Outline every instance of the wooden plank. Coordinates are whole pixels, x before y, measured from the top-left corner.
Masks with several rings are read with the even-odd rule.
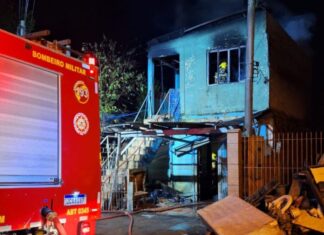
[[[276,189],[279,185],[279,183],[275,180],[271,180],[253,194],[248,197],[247,197],[246,201],[250,203],[251,205],[255,206],[259,206],[260,202],[270,193]]]
[[[296,224],[301,226],[307,228],[323,233],[324,233],[324,218],[317,218],[310,215],[305,210],[301,210],[300,213],[300,214],[297,218],[293,220],[293,224]]]
[[[293,200],[295,200],[300,196],[301,190],[301,186],[299,180],[297,178],[293,178],[290,188],[290,189],[288,194],[292,196]]]
[[[69,39],[66,39],[62,40],[56,42],[61,46],[70,45],[71,44],[71,40]]]
[[[264,145],[264,141],[263,137],[257,136],[251,136],[248,140],[248,188],[249,186],[248,194],[249,196],[253,194],[263,186],[265,181],[264,177],[265,177],[264,171],[266,171],[265,156]]]
[[[321,207],[322,208],[324,208],[324,193],[320,192],[310,172],[308,171],[303,172],[305,173],[307,181],[313,193]]]
[[[317,184],[321,182],[324,182],[324,167],[311,167],[310,170],[313,176],[316,183]]]
[[[198,210],[199,215],[208,225],[213,231],[219,235],[235,235],[239,234],[244,235],[254,231],[260,229],[265,225],[271,223],[275,221],[274,219],[251,205],[238,197],[229,196],[224,199],[220,201],[214,203],[202,209]]]
[[[36,39],[38,39],[42,37],[49,36],[50,34],[50,30],[44,30],[40,31],[24,35],[23,37],[24,37],[31,40]]]

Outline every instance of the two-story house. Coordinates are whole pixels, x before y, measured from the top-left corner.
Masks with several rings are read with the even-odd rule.
[[[209,21],[193,27],[177,31],[149,41],[148,58],[148,119],[155,122],[161,122],[178,123],[215,123],[238,119],[244,117],[245,97],[247,24],[246,12],[241,12],[225,17]],[[289,36],[277,22],[264,10],[257,10],[255,24],[254,59],[253,100],[253,111],[256,115],[257,125],[256,132],[265,136],[267,128],[278,130],[292,129],[302,126],[309,119],[310,92],[311,78],[310,61],[300,47]],[[192,196],[193,200],[210,198],[217,194],[222,194],[222,186],[217,185],[221,177],[226,178],[226,172],[222,173],[220,161],[226,161],[226,148],[223,136],[189,135],[180,135],[175,137],[184,141],[173,140],[170,144],[169,159],[169,177],[174,188],[188,196]],[[179,151],[189,146],[193,147],[187,151]]]

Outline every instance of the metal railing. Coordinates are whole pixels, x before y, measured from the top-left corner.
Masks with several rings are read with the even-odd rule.
[[[153,120],[158,121],[178,121],[180,118],[180,106],[179,91],[175,89],[169,89],[165,96],[164,97],[158,109],[154,115],[153,116]],[[148,116],[148,103],[149,95],[147,95],[144,100],[138,112],[133,121],[134,122],[144,121]]]
[[[122,138],[114,136],[107,136],[101,141],[101,145],[105,145],[106,148],[111,148],[113,149],[110,153],[107,149],[107,158],[103,160],[101,164],[102,170],[102,208],[106,210],[118,209],[126,209],[127,195],[125,194],[127,185],[126,180],[128,172],[128,169],[130,169],[136,165],[136,168],[141,167],[141,162],[139,159],[135,160],[136,156],[141,155],[141,149],[147,145],[145,143],[146,139],[141,137],[141,142],[137,143],[134,149],[134,142],[139,138],[135,137],[128,137]],[[119,139],[114,146],[109,146],[109,138]],[[130,162],[134,162],[134,166],[129,164]]]
[[[116,148],[117,143],[111,147],[109,141],[109,137],[112,138],[112,137],[108,136],[107,136],[101,141],[101,145],[105,144],[104,148],[106,148],[107,154],[106,158],[101,162],[101,169],[104,170],[110,169],[114,169],[116,165],[116,162],[114,162],[115,157],[117,153],[117,146]],[[121,152],[121,156],[122,156],[129,146],[132,141],[131,139],[128,144],[123,148]],[[122,145],[130,138],[122,138],[120,144]],[[111,149],[113,149],[112,151],[108,151]],[[115,137],[113,137],[113,138],[117,138]]]
[[[266,184],[274,180],[284,187],[290,185],[295,174],[303,170],[306,170],[309,166],[316,165],[323,154],[324,148],[323,132],[300,132],[298,133],[279,133],[273,134],[271,138],[265,139],[260,136],[253,136],[248,138],[244,138],[242,143],[243,147],[243,194],[245,197],[250,196]]]
[[[180,117],[180,106],[179,91],[175,89],[169,89],[169,90],[162,101],[159,108],[153,118],[157,121],[179,121]]]
[[[141,120],[144,120],[147,116],[147,110],[148,100],[148,96],[147,94],[138,112],[137,113],[137,114],[134,119],[133,122],[137,122],[141,114],[142,116],[143,114],[143,119]]]

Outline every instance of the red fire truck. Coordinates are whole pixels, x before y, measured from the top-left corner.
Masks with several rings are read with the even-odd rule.
[[[70,235],[95,234],[95,219],[100,216],[100,144],[98,77],[98,68],[95,64],[95,59],[89,56],[84,59],[76,59],[37,43],[0,30],[0,234],[38,234],[66,234]]]

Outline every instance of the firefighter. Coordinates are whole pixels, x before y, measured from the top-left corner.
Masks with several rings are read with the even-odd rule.
[[[225,83],[227,82],[227,63],[226,61],[222,61],[219,65],[218,67],[218,71],[215,74],[215,82],[216,84]]]

